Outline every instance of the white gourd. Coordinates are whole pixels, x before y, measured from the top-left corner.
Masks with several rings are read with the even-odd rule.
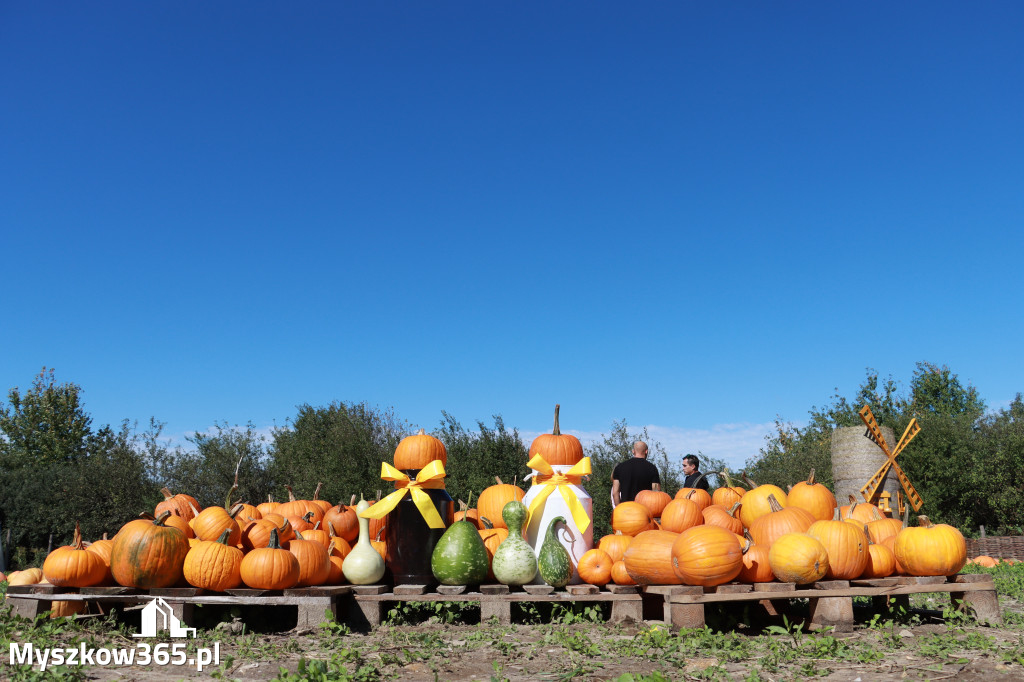
[[[353,585],[368,585],[378,583],[385,573],[385,565],[381,556],[372,546],[369,535],[369,520],[361,516],[362,512],[369,508],[370,504],[361,498],[356,508],[359,526],[359,536],[356,544],[344,559],[342,566],[342,571],[345,577]]]

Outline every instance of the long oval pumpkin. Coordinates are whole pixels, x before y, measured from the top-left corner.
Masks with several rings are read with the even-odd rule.
[[[672,564],[672,546],[680,534],[662,530],[647,530],[636,535],[624,554],[625,568],[631,578],[637,583],[643,585],[666,585],[681,584],[681,580],[676,574]]]

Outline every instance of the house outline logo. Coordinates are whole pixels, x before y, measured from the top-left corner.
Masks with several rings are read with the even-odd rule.
[[[190,632],[193,638],[196,634],[196,628],[182,627],[180,621],[173,613],[171,606],[162,597],[154,597],[144,608],[141,613],[141,633],[132,635],[135,637],[156,637],[158,629],[168,630],[170,637],[187,637]],[[160,621],[162,617],[162,628]]]

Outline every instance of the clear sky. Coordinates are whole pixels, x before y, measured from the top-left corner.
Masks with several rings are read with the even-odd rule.
[[[173,436],[228,423],[284,424],[299,404],[367,400],[429,430],[446,410],[468,426],[497,414],[527,434],[547,430],[557,401],[564,429],[592,437],[623,417],[633,426],[649,425],[673,455],[700,449],[738,464],[755,453],[776,414],[798,423],[833,393],[853,394],[869,367],[907,383],[918,360],[947,365],[997,408],[1024,389],[1020,266],[1024,249],[1024,6],[1019,2],[792,3],[172,2],[48,3],[13,0],[0,4],[0,389],[27,385],[44,364],[83,388],[86,407],[97,423],[160,418]]]

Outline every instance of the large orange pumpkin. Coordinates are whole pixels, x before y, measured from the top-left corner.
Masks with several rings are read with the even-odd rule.
[[[643,505],[648,508],[653,518],[657,519],[661,517],[664,509],[674,499],[667,493],[662,491],[644,490],[636,494],[635,501]]]
[[[795,507],[782,507],[773,494],[769,494],[768,499],[771,512],[755,519],[749,528],[750,534],[755,544],[770,548],[773,542],[783,535],[790,533],[801,533],[807,531],[815,521],[809,512],[803,509]]]
[[[225,530],[231,530],[228,544],[234,546],[240,543],[241,530],[235,519],[242,509],[242,505],[236,505],[229,511],[222,507],[209,507],[200,512],[192,522],[193,531],[199,540],[216,541]]]
[[[904,528],[895,538],[895,556],[902,567],[912,576],[947,576],[957,574],[966,563],[967,557],[965,540],[959,530],[946,524],[934,524],[925,516],[918,516],[919,527]]]
[[[689,499],[695,503],[701,511],[712,504],[712,496],[707,490],[697,487],[689,488],[685,487],[679,489],[675,495],[675,499]],[[702,474],[694,485],[704,478],[704,474]]]
[[[823,578],[828,571],[829,557],[826,549],[820,541],[809,535],[802,533],[791,533],[778,538],[769,550],[769,563],[774,574],[780,581],[801,584],[810,584]]]
[[[881,544],[870,543],[868,547],[868,561],[865,570],[860,577],[863,579],[869,579],[884,578],[893,574],[896,569],[896,563],[895,556],[890,549]]]
[[[225,529],[216,541],[201,541],[189,550],[183,565],[183,573],[187,582],[196,587],[220,592],[238,587],[241,583],[240,568],[243,557],[242,551],[233,546],[228,546],[231,529]]]
[[[865,571],[869,559],[868,548],[868,538],[863,525],[859,527],[853,524],[837,520],[817,521],[807,530],[807,534],[819,540],[825,547],[828,554],[828,568],[825,578],[840,580],[850,580],[858,578]]]
[[[840,515],[843,520],[849,519],[862,524],[868,523],[885,518],[879,509],[873,504],[866,502],[860,502],[852,495],[849,496],[850,504],[840,507]]]
[[[599,586],[603,586],[610,582],[613,562],[607,553],[597,548],[586,551],[580,559],[577,569],[581,579],[587,583]]]
[[[779,487],[768,484],[757,486],[751,481],[753,487],[745,493],[741,499],[740,518],[745,528],[750,528],[755,520],[772,512],[772,508],[768,498],[773,495],[780,506],[788,507],[788,498],[785,492]]]
[[[299,575],[296,585],[300,587],[320,585],[324,583],[330,575],[331,565],[327,549],[317,541],[305,539],[301,532],[297,531],[295,537],[287,543],[287,549],[299,562]]]
[[[866,525],[868,534],[872,542],[877,544],[882,542],[886,537],[895,536],[903,527],[903,522],[896,518],[884,518],[869,522]]]
[[[250,588],[273,590],[293,588],[299,580],[300,568],[297,558],[286,550],[282,549],[275,529],[271,533],[269,547],[254,549],[245,555],[240,566],[240,574],[244,583]]]
[[[83,543],[79,524],[76,521],[72,545],[56,548],[46,557],[43,568],[44,577],[53,585],[63,587],[89,587],[101,584],[107,573],[107,566],[99,555],[86,550]]]
[[[323,518],[323,524],[333,530],[334,534],[343,538],[350,543],[354,542],[358,536],[359,530],[358,518],[355,506],[355,498],[353,494],[349,505],[339,504],[327,510]],[[371,531],[371,538],[376,535]]]
[[[662,530],[648,530],[638,534],[630,544],[624,555],[625,568],[633,580],[642,585],[662,585],[681,584],[681,580],[675,573],[672,563],[672,546],[680,534]]]
[[[445,446],[442,441],[426,433],[424,429],[420,429],[417,434],[403,438],[396,449],[394,457],[395,468],[404,471],[422,469],[433,461],[439,461],[443,464],[447,464],[447,454]]]
[[[692,500],[692,493],[690,497],[676,498],[669,503],[662,512],[661,521],[661,526],[663,530],[680,533],[692,527],[706,523],[700,507]]]
[[[681,533],[675,540],[671,548],[672,566],[676,575],[685,585],[716,586],[732,581],[739,573],[742,568],[743,551],[735,534],[723,528],[715,526],[702,525],[691,528]]]
[[[153,521],[138,519],[125,524],[115,536],[111,550],[110,566],[114,578],[121,586],[147,589],[170,587],[182,580],[184,560],[189,550],[189,541],[180,530],[164,525],[170,511],[164,511]]]
[[[714,504],[703,510],[704,524],[718,526],[738,535],[742,534],[744,529],[742,523],[736,515],[740,506],[740,502],[736,502],[729,511],[719,506]]]
[[[788,494],[788,506],[803,509],[810,513],[815,520],[829,520],[833,518],[836,505],[836,500],[832,492],[822,484],[815,482],[815,470],[811,469],[807,480],[799,482],[792,487]]]
[[[612,529],[625,535],[635,536],[642,532],[650,529],[653,519],[648,508],[636,501],[627,501],[619,504],[613,509],[611,525]]]
[[[532,459],[536,455],[540,455],[549,465],[567,465],[571,466],[577,464],[584,456],[582,445],[576,437],[569,434],[560,433],[559,414],[560,406],[556,404],[554,415],[554,425],[552,434],[541,434],[531,442],[528,459]]]
[[[895,545],[896,536],[889,536],[891,537],[884,538],[880,544],[893,552],[895,563],[894,573],[898,575],[907,575],[907,572],[899,562],[898,558],[896,558],[894,549]]]
[[[268,494],[268,501],[257,505],[257,509],[260,513],[262,519],[262,515],[272,512],[274,512],[279,505],[279,503],[273,501],[272,495]]]

